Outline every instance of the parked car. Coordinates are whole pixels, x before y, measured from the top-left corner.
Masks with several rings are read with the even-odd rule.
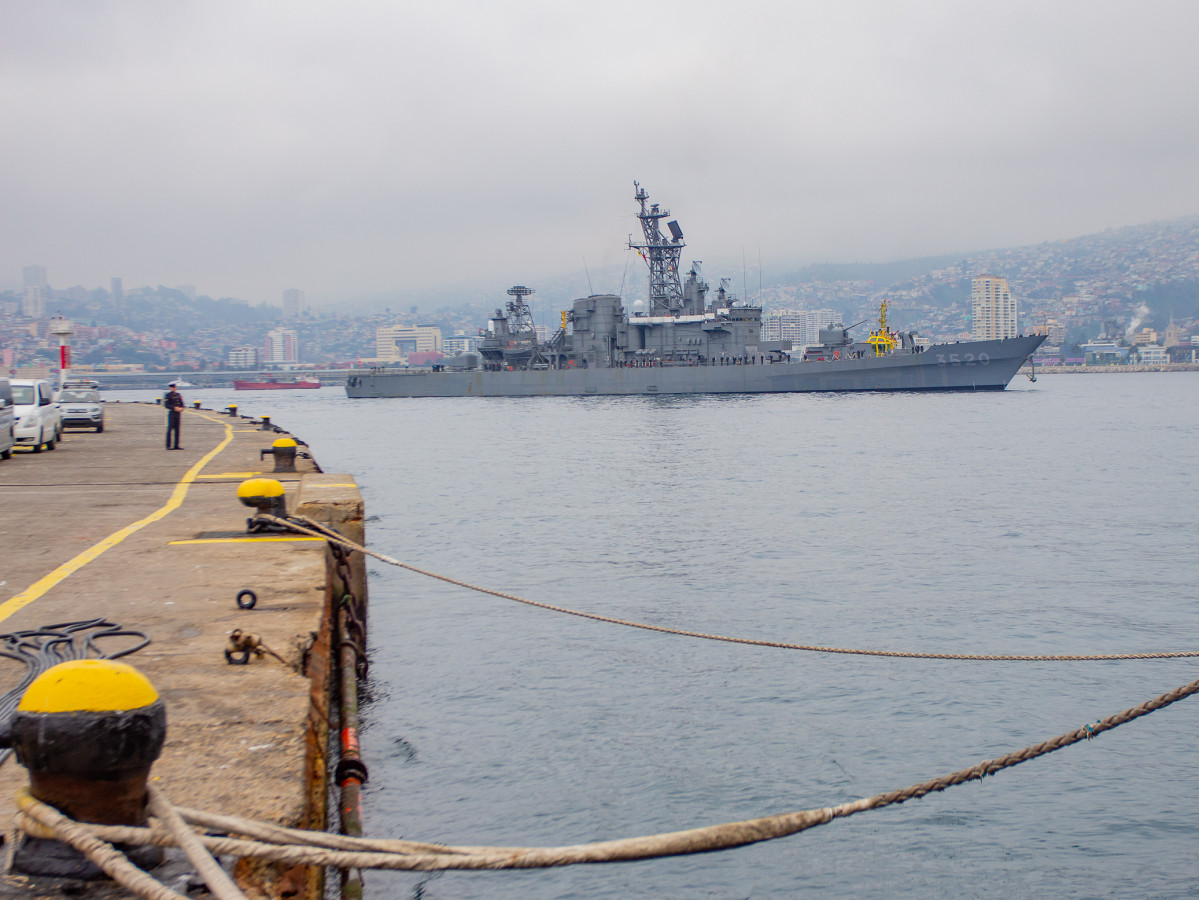
[[[13,398],[11,384],[7,378],[0,378],[0,459],[8,460],[12,454],[12,449],[15,443],[14,430],[15,422]]]
[[[43,449],[54,450],[62,430],[60,411],[53,401],[53,389],[50,381],[40,380],[11,380],[11,386],[13,394],[15,423],[14,434],[16,446],[32,446],[35,453]]]
[[[98,432],[104,431],[104,405],[98,390],[84,387],[72,387],[68,381],[68,385],[59,392],[56,399],[59,406],[63,428],[93,428]]]

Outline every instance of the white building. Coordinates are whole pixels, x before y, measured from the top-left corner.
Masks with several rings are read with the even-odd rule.
[[[478,347],[479,339],[479,335],[466,335],[463,333],[458,333],[451,337],[444,338],[442,343],[443,351],[447,354],[455,354],[476,351]]]
[[[267,333],[264,343],[263,362],[267,364],[276,363],[294,363],[299,361],[298,337],[296,332],[291,329],[274,329]]]
[[[831,309],[817,309],[809,312],[807,322],[805,326],[804,346],[819,344],[819,329],[825,327],[842,322],[842,317],[840,313]]]
[[[260,352],[257,347],[245,346],[228,351],[228,363],[230,366],[243,368],[257,368],[260,364]]]
[[[436,326],[404,325],[395,325],[376,329],[376,357],[382,362],[404,363],[410,353],[435,351],[442,352],[443,341],[440,329]]]
[[[807,312],[803,310],[782,309],[764,311],[762,322],[762,340],[769,341],[791,340],[794,346],[799,346],[803,344],[806,324]]]
[[[762,340],[767,341],[790,340],[795,349],[817,344],[819,340],[819,328],[840,322],[842,317],[837,311],[829,309],[808,310],[778,309],[766,311],[763,315]]]
[[[1014,337],[1018,334],[1016,301],[1012,298],[1007,279],[982,273],[973,279],[972,290],[972,340],[992,340]]]

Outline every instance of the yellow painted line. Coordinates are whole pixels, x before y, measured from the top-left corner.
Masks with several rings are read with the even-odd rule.
[[[307,536],[297,537],[275,536],[265,536],[261,537],[194,539],[173,541],[169,542],[170,546],[197,544],[232,543],[293,542],[321,542],[325,539]]]
[[[223,416],[209,414],[209,411],[190,409],[183,410],[190,414],[218,424],[229,425],[228,418]]]
[[[168,502],[152,514],[115,532],[60,566],[22,592],[0,605],[0,621],[4,620],[42,596],[48,591],[88,563],[141,529],[160,520],[181,506],[190,484],[196,480],[199,472],[232,441],[232,428],[223,422],[226,429],[225,437],[217,446],[191,467],[175,487]]]

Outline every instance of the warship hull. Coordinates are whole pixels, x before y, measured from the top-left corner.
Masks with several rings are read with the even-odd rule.
[[[921,352],[849,359],[745,365],[667,365],[652,367],[605,367],[492,371],[373,370],[349,376],[346,389],[349,398],[411,397],[490,397],[887,391],[968,391],[1003,390],[1045,337],[1036,336],[936,345]]]

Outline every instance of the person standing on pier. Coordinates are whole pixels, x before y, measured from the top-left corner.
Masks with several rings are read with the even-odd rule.
[[[169,391],[164,395],[163,403],[167,411],[166,449],[184,449],[179,446],[181,419],[181,414],[184,408],[184,401],[181,395],[176,390],[177,382],[172,382],[168,385]],[[172,448],[172,434],[174,438],[174,445]]]

